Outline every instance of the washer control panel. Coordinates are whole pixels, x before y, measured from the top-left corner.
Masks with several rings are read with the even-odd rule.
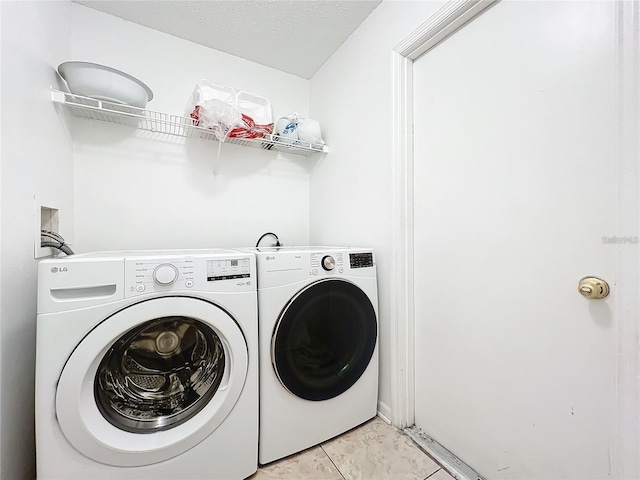
[[[142,257],[125,259],[125,296],[134,296],[157,292],[180,290],[215,291],[241,291],[255,289],[255,263],[252,256],[199,256],[175,258]]]
[[[220,259],[208,260],[206,261],[207,269],[207,282],[245,278],[249,278],[251,273],[250,268],[250,262],[248,258],[236,258],[234,259]]]

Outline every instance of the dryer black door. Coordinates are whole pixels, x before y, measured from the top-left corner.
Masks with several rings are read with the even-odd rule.
[[[284,387],[292,393],[304,399],[316,401],[329,399],[344,393],[357,381],[366,369],[374,352],[377,338],[377,321],[374,307],[365,293],[354,284],[344,280],[328,279],[310,285],[298,293],[284,309],[276,325],[272,339],[272,362],[277,375]]]

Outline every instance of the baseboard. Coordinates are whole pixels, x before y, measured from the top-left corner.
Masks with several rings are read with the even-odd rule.
[[[383,403],[384,402],[379,401],[378,403],[377,412],[378,416],[387,423],[391,425],[392,425],[392,416],[390,407]]]

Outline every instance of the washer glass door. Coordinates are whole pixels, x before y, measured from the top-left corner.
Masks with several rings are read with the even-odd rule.
[[[126,307],[105,319],[86,335],[70,356],[60,376],[56,393],[56,412],[59,425],[68,441],[85,456],[105,464],[120,466],[140,466],[160,462],[181,454],[207,437],[223,422],[238,400],[245,384],[248,368],[248,352],[246,340],[238,324],[225,310],[208,301],[186,297],[163,297],[148,300]]]
[[[168,316],[148,321],[128,331],[113,344],[100,363],[95,380],[95,396],[100,413],[114,426],[132,432],[146,433],[172,428],[188,420],[201,410],[216,392],[221,382],[225,368],[225,357],[224,348],[219,336],[206,324],[194,318],[182,316]]]
[[[284,309],[276,325],[272,339],[272,363],[282,385],[293,394],[304,399],[316,401],[329,399],[344,393],[359,379],[368,366],[374,352],[377,338],[377,322],[374,307],[366,294],[352,282],[336,279],[328,279],[311,284],[297,294]]]

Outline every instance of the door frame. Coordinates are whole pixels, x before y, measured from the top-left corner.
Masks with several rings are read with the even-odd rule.
[[[391,298],[391,415],[393,425],[401,429],[414,425],[414,320],[413,261],[413,103],[413,62],[499,0],[453,0],[446,4],[419,27],[404,38],[392,51],[393,124],[392,128],[393,196],[393,257],[391,277],[395,290]]]
[[[392,51],[392,94],[393,230],[393,243],[391,280],[394,290],[391,300],[391,414],[393,425],[400,429],[414,425],[415,402],[414,365],[414,337],[415,323],[413,277],[414,260],[413,161],[413,62],[494,4],[499,0],[453,0],[446,4],[419,27],[407,35]],[[640,249],[634,244],[618,246],[618,288],[614,287],[616,307],[615,319],[618,350],[616,439],[613,448],[613,474],[621,478],[637,478],[640,474],[640,461],[635,456],[640,447],[640,380],[640,341]],[[618,194],[617,231],[614,235],[637,237],[640,233],[640,141],[637,136],[640,126],[640,1],[616,2],[617,15],[616,30],[618,48],[617,65],[618,92],[617,97],[618,121],[617,151],[612,152],[617,162]],[[604,231],[603,236],[612,234]]]

